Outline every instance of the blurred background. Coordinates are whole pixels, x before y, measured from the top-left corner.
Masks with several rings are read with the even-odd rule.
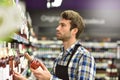
[[[53,39],[55,36],[55,29],[57,25],[59,17],[60,12],[67,9],[77,10],[84,19],[86,23],[86,27],[85,32],[81,35],[83,38],[98,39],[109,38],[113,41],[119,40],[120,38],[119,33],[120,35],[120,22],[119,24],[120,16],[120,1],[118,0],[74,0],[76,1],[72,0],[35,0],[37,1],[31,0],[23,0],[23,2],[25,2],[26,11],[29,12],[30,15],[32,20],[32,25],[35,31],[36,35],[39,38],[37,39],[41,39],[42,36],[46,36],[49,39]]]

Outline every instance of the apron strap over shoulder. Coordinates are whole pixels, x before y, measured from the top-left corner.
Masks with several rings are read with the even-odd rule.
[[[80,44],[78,45],[79,44],[75,45],[74,50],[73,50],[71,55],[68,61],[67,66],[67,68],[69,64],[71,59],[75,53],[79,46],[82,46]]]

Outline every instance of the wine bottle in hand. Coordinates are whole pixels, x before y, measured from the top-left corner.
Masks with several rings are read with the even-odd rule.
[[[30,67],[34,69],[35,69],[39,68],[41,64],[40,63],[38,60],[34,59],[27,53],[24,54],[24,55],[28,60],[30,63]]]

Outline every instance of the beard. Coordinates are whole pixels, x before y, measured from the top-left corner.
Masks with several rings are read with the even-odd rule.
[[[60,34],[56,34],[57,39],[62,41],[66,41],[70,39],[71,35],[65,34],[63,35],[59,33]]]

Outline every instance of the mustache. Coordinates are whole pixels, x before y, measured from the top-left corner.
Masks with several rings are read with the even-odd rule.
[[[56,31],[56,33],[60,33],[60,31]]]
[[[60,34],[60,32],[56,32],[56,34]]]

